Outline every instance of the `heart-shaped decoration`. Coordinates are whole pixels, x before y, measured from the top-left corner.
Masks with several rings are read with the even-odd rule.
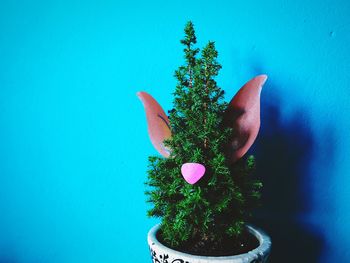
[[[184,163],[181,168],[181,172],[186,182],[193,185],[201,179],[205,173],[205,169],[206,170],[204,165],[197,163]]]

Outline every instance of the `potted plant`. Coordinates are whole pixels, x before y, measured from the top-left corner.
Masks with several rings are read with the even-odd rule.
[[[184,46],[185,65],[179,67],[175,72],[177,84],[174,94],[173,107],[168,116],[154,98],[146,92],[137,92],[145,108],[150,138],[154,146],[162,156],[150,156],[146,196],[153,205],[148,212],[148,216],[161,218],[161,223],[152,228],[147,235],[153,263],[193,263],[234,262],[266,262],[271,246],[270,238],[262,231],[246,223],[260,196],[261,182],[254,178],[254,157],[245,155],[255,140],[260,126],[260,94],[262,86],[267,78],[266,74],[257,76],[245,84],[229,103],[224,102],[224,92],[217,84],[215,79],[221,67],[217,60],[218,55],[214,42],[209,42],[201,51],[195,47],[196,37],[192,22],[188,22],[185,27],[185,37],[180,41]]]

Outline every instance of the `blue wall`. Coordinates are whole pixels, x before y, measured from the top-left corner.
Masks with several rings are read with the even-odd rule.
[[[147,136],[144,110],[134,94],[140,90],[149,91],[166,109],[170,108],[175,83],[173,72],[182,62],[182,48],[179,43],[185,22],[190,19],[195,23],[200,46],[215,39],[223,67],[218,82],[225,89],[228,101],[242,84],[256,74],[266,73],[270,76],[262,95],[262,128],[254,150],[258,158],[259,172],[265,183],[263,205],[255,220],[271,233],[274,241],[273,262],[280,262],[282,256],[292,251],[297,255],[306,257],[295,262],[348,262],[350,241],[350,138],[349,134],[350,120],[350,18],[350,2],[346,0],[302,1],[219,1],[215,4],[205,1],[73,1],[27,1],[1,0],[0,5],[0,262],[149,262],[145,233],[157,220],[147,219],[143,183],[146,177],[147,155],[156,154]],[[292,262],[296,256],[289,256],[285,262]]]

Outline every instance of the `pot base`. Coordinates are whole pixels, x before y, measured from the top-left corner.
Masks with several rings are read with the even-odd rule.
[[[257,239],[259,243],[258,247],[246,253],[241,254],[237,255],[225,256],[206,256],[194,255],[186,253],[181,252],[167,247],[160,242],[157,237],[157,234],[159,230],[159,225],[156,225],[149,231],[148,236],[148,243],[150,248],[152,261],[154,263],[262,263],[266,262],[270,252],[271,248],[271,242],[269,237],[262,231],[256,228],[251,226],[247,226],[247,230]]]

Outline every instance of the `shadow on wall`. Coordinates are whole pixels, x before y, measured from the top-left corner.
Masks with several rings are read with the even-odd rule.
[[[257,172],[264,185],[262,200],[262,208],[258,210],[253,222],[267,231],[272,239],[272,251],[269,263],[290,262],[309,263],[318,262],[324,245],[323,237],[316,229],[301,220],[303,214],[307,214],[311,211],[310,188],[310,173],[309,169],[313,154],[314,143],[312,134],[307,122],[307,117],[302,109],[298,110],[288,118],[281,118],[281,107],[279,97],[272,93],[278,87],[269,80],[263,92],[261,104],[262,108],[261,117],[261,129],[253,151],[256,156],[257,164]]]

